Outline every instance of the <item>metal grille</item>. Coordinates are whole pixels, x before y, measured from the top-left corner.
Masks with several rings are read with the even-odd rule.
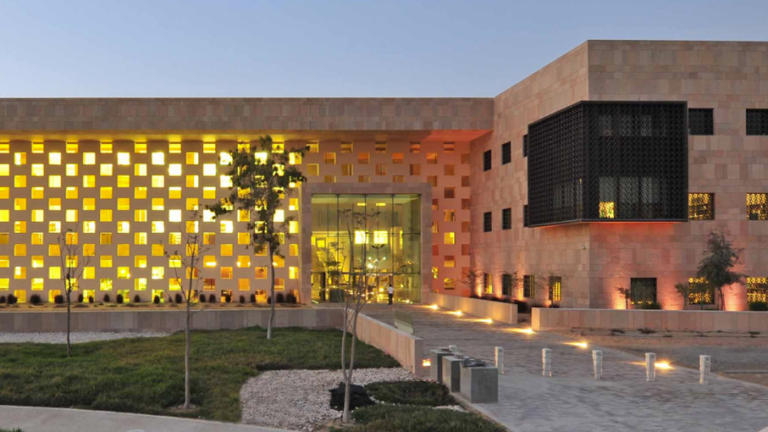
[[[687,169],[687,110],[685,102],[581,102],[529,125],[528,162],[529,226],[539,226],[586,221],[684,221],[688,220],[687,195],[688,182]]]
[[[502,165],[507,164],[511,162],[511,142],[507,142],[507,143],[502,144],[501,148],[502,150]]]
[[[490,170],[492,166],[492,150],[488,150],[484,152],[483,166],[483,170],[486,171]]]
[[[493,281],[492,276],[488,273],[483,273],[483,275],[484,293],[491,294],[493,293],[493,287],[492,283]]]
[[[689,109],[689,116],[688,120],[689,124],[689,135],[714,135],[714,130],[713,109]]]
[[[714,304],[714,291],[710,284],[707,283],[706,279],[702,278],[689,278],[689,304],[694,305],[710,305]]]
[[[747,109],[746,112],[747,135],[768,135],[768,109]]]
[[[535,280],[535,275],[524,275],[523,284],[523,297],[527,298],[531,298],[535,297],[536,293]]]
[[[507,208],[502,210],[502,228],[503,230],[507,230],[511,229],[512,225],[511,214],[511,208]]]
[[[746,207],[748,220],[768,220],[768,194],[764,193],[748,193],[746,196]]]
[[[746,277],[747,293],[747,303],[764,302],[768,302],[768,278],[762,277]]]
[[[502,295],[505,296],[510,296],[511,294],[513,282],[513,275],[508,273],[504,273],[503,275],[502,273]]]
[[[630,288],[630,299],[632,305],[639,305],[656,303],[656,295],[657,291],[656,278],[632,278]]]
[[[483,226],[484,232],[491,232],[492,230],[492,213],[490,212],[485,212],[483,216]]]
[[[715,220],[714,199],[714,194],[710,193],[689,193],[689,220]]]
[[[549,281],[550,288],[549,291],[549,300],[555,303],[561,301],[562,293],[561,294],[562,284],[561,277],[557,276],[550,276]]]

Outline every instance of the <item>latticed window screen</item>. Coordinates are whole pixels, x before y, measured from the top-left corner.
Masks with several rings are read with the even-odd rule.
[[[689,193],[689,220],[715,220],[714,194],[710,193]]]
[[[657,282],[656,278],[632,278],[630,288],[630,300],[632,305],[638,305],[656,303],[657,295]]]
[[[492,150],[488,150],[484,152],[483,165],[483,170],[486,171],[490,170],[492,167]]]
[[[522,139],[523,157],[527,157],[528,155],[528,145],[529,143],[528,138],[528,134],[524,135]]]
[[[764,302],[768,302],[768,278],[762,277],[746,277],[747,295],[747,303]]]
[[[492,276],[488,273],[483,273],[483,275],[484,293],[491,294],[493,293],[493,280]]]
[[[561,277],[557,276],[550,276],[549,281],[549,299],[553,302],[560,302],[562,295],[562,284]]]
[[[503,273],[502,276],[502,295],[504,296],[508,296],[512,295],[513,283],[513,275],[509,273]]]
[[[689,116],[688,120],[689,126],[689,135],[714,135],[714,128],[713,109],[689,109]]]
[[[485,212],[483,216],[483,226],[484,232],[491,232],[492,230],[492,213],[490,212]]]
[[[539,226],[584,221],[684,221],[688,219],[687,197],[688,193],[687,110],[685,102],[581,102],[529,125],[528,156],[529,226]]]
[[[689,278],[689,304],[694,305],[710,305],[714,304],[714,290],[708,282],[703,278]]]
[[[768,109],[746,109],[746,117],[747,135],[768,135]]]
[[[507,208],[502,210],[502,228],[503,230],[507,230],[511,229],[512,225],[511,210],[511,208]]]
[[[528,298],[533,298],[536,296],[535,275],[524,275],[523,280],[523,297]]]
[[[511,162],[511,142],[507,142],[507,143],[502,144],[501,148],[502,154],[502,165],[507,164]]]
[[[768,193],[748,193],[746,196],[746,201],[747,219],[752,220],[768,220]]]

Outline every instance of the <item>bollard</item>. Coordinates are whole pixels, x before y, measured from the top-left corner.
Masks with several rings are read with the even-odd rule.
[[[504,351],[503,347],[495,347],[495,364],[499,372],[499,374],[504,374]]]
[[[552,377],[551,365],[552,361],[551,354],[551,349],[543,348],[542,351],[542,360],[543,370],[542,375],[545,377]]]
[[[455,354],[459,352],[458,351],[457,345],[449,345],[447,350]]]
[[[601,380],[603,377],[603,352],[599,350],[592,350],[593,365],[594,379],[597,380]]]
[[[655,367],[656,357],[655,353],[645,353],[646,365],[646,378],[648,382],[653,382],[656,378],[656,374]]]
[[[707,355],[700,355],[700,384],[708,384],[711,368],[711,356]]]

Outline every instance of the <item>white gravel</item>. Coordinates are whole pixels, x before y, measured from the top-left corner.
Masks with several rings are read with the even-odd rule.
[[[330,389],[336,387],[343,379],[341,371],[319,370],[283,370],[262,372],[258,377],[249,379],[241,390],[242,423],[297,430],[310,431],[316,426],[340,417],[340,413],[330,408]],[[354,384],[363,385],[381,381],[398,381],[417,380],[418,378],[401,368],[380,368],[354,370],[353,379]]]
[[[153,337],[165,337],[170,333],[151,332],[71,332],[70,337],[72,343],[81,343],[97,341],[115,340],[126,338]],[[14,333],[0,332],[0,343],[23,343],[27,342],[36,343],[59,344],[66,343],[66,332],[46,333]]]

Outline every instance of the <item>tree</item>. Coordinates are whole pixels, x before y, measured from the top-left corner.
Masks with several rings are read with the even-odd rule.
[[[732,243],[728,236],[728,232],[724,230],[719,231],[713,231],[709,233],[706,250],[697,270],[697,277],[704,278],[717,295],[720,310],[724,309],[724,302],[723,287],[737,283],[742,279],[743,275],[732,270],[739,262],[739,256],[744,249],[734,249]]]
[[[683,305],[682,309],[685,310],[688,304],[691,291],[690,289],[690,285],[685,283],[675,283],[675,288],[681,296],[683,301]]]
[[[459,281],[462,284],[466,286],[470,289],[470,296],[473,294],[480,296],[477,291],[483,282],[484,277],[483,273],[474,267],[469,267],[466,271],[462,273],[461,278]]]
[[[92,253],[81,253],[81,248],[78,240],[79,222],[73,229],[69,228],[62,230],[57,239],[59,247],[59,251],[61,266],[64,271],[64,289],[67,308],[66,342],[67,346],[67,358],[71,357],[71,293],[78,288],[84,270],[90,263]]]
[[[625,309],[629,309],[629,304],[631,296],[631,292],[630,289],[625,288],[621,286],[619,286],[616,288],[620,296],[622,296],[625,300]]]
[[[348,423],[350,419],[350,392],[353,376],[357,337],[356,332],[358,317],[371,295],[375,295],[375,284],[372,290],[368,285],[369,275],[377,273],[379,262],[386,260],[386,255],[380,259],[368,255],[368,248],[378,252],[384,245],[369,244],[369,239],[374,238],[373,231],[370,227],[375,226],[380,211],[374,209],[369,212],[348,209],[339,211],[340,231],[341,223],[345,224],[349,251],[341,254],[348,260],[350,268],[349,283],[349,289],[341,290],[343,298],[343,330],[341,352],[342,373],[345,385],[344,408],[341,421]],[[346,361],[346,342],[348,332],[352,338],[348,365]],[[354,256],[358,244],[362,244],[361,256]]]
[[[202,220],[197,210],[192,210],[186,226],[179,229],[182,234],[182,243],[185,249],[183,254],[176,250],[172,252],[165,249],[164,254],[169,260],[169,267],[173,269],[175,277],[173,282],[183,293],[185,313],[185,400],[183,408],[189,410],[191,403],[190,372],[191,350],[191,319],[194,312],[191,307],[198,296],[199,291],[201,265],[203,259],[214,246],[203,241],[204,237],[199,234],[199,227]],[[182,280],[179,269],[183,269],[186,276],[186,287]]]
[[[271,136],[260,137],[259,143],[248,148],[246,143],[238,143],[237,149],[229,152],[229,170],[226,174],[231,178],[230,195],[225,201],[207,207],[217,217],[238,210],[239,220],[245,220],[248,231],[252,233],[250,245],[254,248],[254,253],[266,250],[268,260],[271,308],[266,339],[271,339],[275,316],[275,293],[274,260],[276,256],[282,257],[280,246],[283,239],[290,237],[289,226],[294,217],[286,217],[276,220],[276,215],[285,197],[291,195],[295,187],[307,180],[299,169],[290,163],[299,160],[303,155],[303,149],[292,149],[287,153],[280,149],[275,149]]]

